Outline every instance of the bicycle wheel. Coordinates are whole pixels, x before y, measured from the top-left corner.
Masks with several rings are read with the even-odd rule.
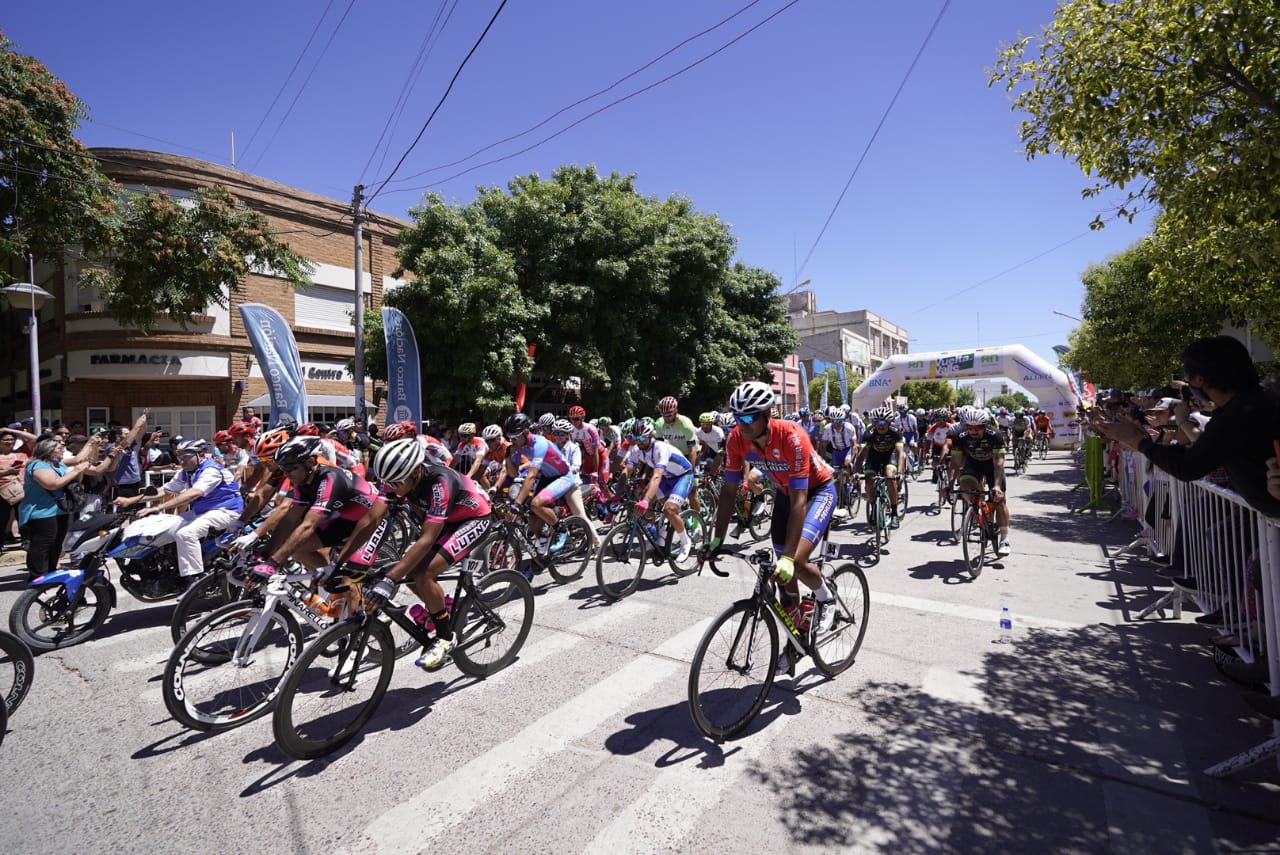
[[[189,728],[204,731],[225,731],[257,719],[269,711],[285,675],[303,647],[303,633],[295,617],[285,608],[278,606],[268,613],[250,603],[232,603],[200,620],[175,646],[166,664],[162,684],[162,694],[166,708],[177,721]],[[238,660],[234,655],[243,639],[248,645],[250,635],[260,631],[260,635]]]
[[[699,730],[711,739],[722,741],[731,738],[746,728],[763,707],[776,673],[779,650],[778,629],[762,606],[749,599],[735,603],[714,621],[700,641],[692,662],[688,687],[688,699],[692,717]]]
[[[73,608],[71,604],[64,584],[55,583],[25,590],[19,596],[10,611],[9,630],[32,649],[42,651],[65,648],[88,640],[107,617],[112,607],[110,583],[103,579],[99,585],[97,579],[83,587],[81,604]]]
[[[907,480],[903,479],[899,483],[898,501],[900,514],[904,517],[908,509],[909,495],[909,485]]]
[[[671,555],[669,563],[674,574],[679,577],[685,577],[696,573],[698,568],[697,555],[704,542],[708,538],[707,527],[701,515],[691,509],[687,508],[680,513],[680,517],[688,534],[691,545],[689,556],[684,561],[679,560],[678,553]]]
[[[753,540],[758,541],[770,536],[773,515],[776,497],[773,492],[767,490],[754,500],[749,519],[749,530]]]
[[[31,650],[21,639],[14,635],[0,631],[0,694],[5,702],[1,705],[10,715],[14,713],[25,698],[30,688],[34,673],[34,662]]]
[[[985,559],[986,539],[982,523],[975,507],[971,506],[965,509],[963,517],[961,541],[966,569],[974,580],[979,577],[982,571]]]
[[[958,544],[961,542],[961,529],[963,521],[963,515],[966,508],[966,504],[962,496],[957,493],[952,495],[950,511],[950,527],[953,541]]]
[[[340,622],[316,636],[286,675],[273,715],[273,731],[277,745],[287,754],[297,759],[308,760],[330,753],[355,737],[373,715],[386,692],[393,673],[395,657],[390,635],[384,623],[367,618]],[[330,650],[337,650],[336,655],[324,656]]]
[[[470,676],[487,677],[506,667],[516,657],[531,629],[534,613],[534,595],[531,585],[518,572],[502,571],[487,576],[475,585],[476,598],[467,593],[455,607],[454,627],[457,645],[451,657],[460,671]]]
[[[877,513],[878,527],[882,532],[882,540],[884,544],[888,543],[892,536],[892,512],[894,508],[886,490],[885,492],[877,496]]]
[[[565,538],[563,545],[551,556],[551,560],[547,568],[550,574],[557,582],[562,584],[579,579],[583,574],[592,555],[592,533],[587,522],[576,516],[570,516],[559,520],[559,531]]]
[[[860,510],[863,497],[861,482],[855,479],[847,479],[845,487],[847,494],[847,505],[849,512],[849,517],[851,522]]]
[[[868,583],[861,569],[850,563],[837,568],[828,580],[828,587],[835,596],[835,613],[832,628],[828,633],[814,640],[810,651],[816,666],[826,675],[835,676],[852,665],[863,641],[869,617],[870,600]]]
[[[500,528],[490,532],[472,551],[471,557],[480,559],[483,563],[482,569],[474,574],[476,578],[481,578],[488,573],[500,570],[514,570],[520,566],[522,558],[522,550],[518,537]]]
[[[197,579],[182,595],[175,606],[170,622],[170,635],[176,646],[192,628],[210,614],[245,596],[245,589],[229,582],[225,571],[219,570],[204,575]]]
[[[596,572],[599,590],[608,598],[616,600],[631,594],[637,586],[648,558],[649,545],[645,536],[640,531],[638,526],[629,523],[615,527],[607,536],[596,555]]]

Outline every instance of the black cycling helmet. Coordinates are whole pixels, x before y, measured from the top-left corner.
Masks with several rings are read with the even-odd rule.
[[[296,436],[278,449],[275,456],[275,463],[284,470],[302,464],[308,459],[316,457],[323,452],[323,444],[320,438],[315,436]]]
[[[504,425],[505,433],[509,436],[519,434],[529,429],[531,425],[531,420],[526,414],[517,412],[508,417]]]

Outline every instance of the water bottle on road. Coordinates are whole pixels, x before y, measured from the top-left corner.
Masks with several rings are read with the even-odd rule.
[[[995,642],[1005,644],[1013,644],[1011,612],[1007,606],[1003,606],[1001,610],[999,621],[999,635]]]

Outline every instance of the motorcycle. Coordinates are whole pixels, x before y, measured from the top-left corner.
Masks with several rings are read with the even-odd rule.
[[[107,559],[114,559],[119,569],[119,585],[142,602],[159,602],[177,597],[186,589],[186,581],[179,576],[175,532],[184,522],[180,516],[162,513],[131,521],[134,511],[100,514],[72,521],[68,564],[34,579],[13,605],[9,622],[10,630],[34,650],[62,649],[89,640],[101,626],[117,604],[117,591],[109,575]],[[216,536],[209,536],[201,544],[206,564],[220,552]]]

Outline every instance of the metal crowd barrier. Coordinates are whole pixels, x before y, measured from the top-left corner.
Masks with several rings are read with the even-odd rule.
[[[1124,451],[1117,467],[1118,488],[1122,501],[1121,514],[1132,515],[1142,528],[1137,538],[1120,553],[1144,549],[1154,558],[1168,558],[1186,574],[1173,580],[1174,590],[1136,615],[1138,620],[1169,607],[1179,619],[1184,603],[1193,602],[1206,614],[1222,614],[1214,627],[1223,643],[1244,663],[1266,662],[1273,696],[1280,696],[1280,519],[1272,519],[1251,508],[1237,493],[1206,481],[1182,482],[1150,466],[1144,455]],[[1280,721],[1273,726],[1273,738],[1204,770],[1212,777],[1222,777],[1271,757],[1280,757]]]

